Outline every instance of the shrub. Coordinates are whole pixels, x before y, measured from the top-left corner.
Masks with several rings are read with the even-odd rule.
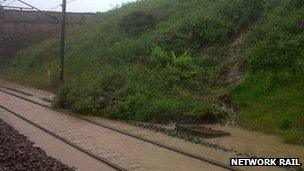
[[[237,32],[241,29],[245,27],[247,27],[251,24],[257,21],[257,20],[263,13],[264,4],[264,0],[229,0],[221,4],[222,5],[218,10],[218,12],[224,16],[226,20],[229,20],[236,24],[234,26],[234,31]]]
[[[231,23],[228,23],[220,18],[215,17],[201,16],[196,17],[190,17],[185,19],[173,26],[170,30],[165,33],[164,38],[160,41],[166,49],[172,51],[174,50],[175,52],[182,53],[185,51],[189,51],[196,50],[200,48],[227,40],[229,35],[231,31],[229,27]]]
[[[281,134],[283,141],[283,142],[287,143],[294,144],[304,145],[304,134],[303,132],[291,131],[285,131],[281,133]]]
[[[144,13],[144,12],[139,11],[135,11],[128,15],[127,15],[120,20],[119,26],[127,33],[133,36],[142,34],[143,33],[151,30],[154,29],[154,28],[156,24],[156,19],[153,15]]]
[[[111,106],[116,105],[118,99],[125,95],[126,91],[124,88],[125,84],[126,83],[124,79],[119,73],[115,72],[111,72],[106,75],[101,76],[101,77],[96,79],[93,92],[92,95],[94,99],[94,103],[101,109],[104,109]]]
[[[59,91],[52,102],[52,107],[57,108],[66,109],[71,107],[71,105],[68,99],[68,94],[69,94],[71,90],[70,88],[66,86],[63,86],[59,88]]]
[[[100,111],[96,110],[99,109],[99,106],[95,106],[94,100],[92,98],[88,97],[83,97],[78,99],[73,103],[71,105],[71,109],[76,112],[80,114],[84,114],[86,115],[88,114],[95,115]]]
[[[286,131],[284,130],[289,130],[291,129],[293,124],[295,123],[294,121],[294,117],[291,115],[287,113],[286,113],[282,115],[282,118],[279,126],[280,130]]]
[[[297,63],[303,53],[301,47],[304,42],[303,29],[300,23],[302,22],[302,18],[304,14],[302,10],[288,10],[293,4],[288,1],[284,3],[283,8],[279,8],[269,15],[268,18],[269,18],[268,22],[262,23],[259,27],[255,27],[250,37],[250,40],[247,45],[245,52],[248,58],[246,59],[251,66],[252,70],[263,70],[284,69],[297,70]]]
[[[190,69],[193,65],[193,59],[190,55],[189,52],[185,52],[185,53],[177,57],[175,54],[172,54],[173,58],[173,61],[172,62],[174,66],[178,68],[183,70],[188,69]]]
[[[152,64],[164,66],[170,61],[170,57],[167,52],[162,49],[162,48],[158,46],[156,47],[152,50],[152,52],[150,56],[150,60],[152,63]]]

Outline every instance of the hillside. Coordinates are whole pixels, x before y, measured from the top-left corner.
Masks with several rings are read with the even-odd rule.
[[[53,39],[30,47],[21,51],[1,69],[1,75],[4,79],[60,92],[54,105],[69,108],[83,114],[96,114],[118,119],[159,122],[166,122],[172,120],[180,122],[196,121],[203,122],[225,122],[229,120],[234,120],[244,127],[269,133],[282,134],[285,142],[304,144],[304,75],[304,1],[300,0],[192,0],[185,1],[177,0],[142,0],[137,2],[128,4],[101,15],[100,19],[78,28],[69,34],[67,42],[66,69],[66,86],[60,88],[58,81],[59,40]],[[51,76],[51,81],[48,81],[47,72],[45,68],[46,63],[52,63]],[[230,112],[232,108],[236,111],[236,115]]]

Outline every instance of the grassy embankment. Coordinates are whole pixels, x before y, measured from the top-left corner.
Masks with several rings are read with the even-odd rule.
[[[302,0],[272,0],[268,1],[258,0],[191,0],[187,1],[173,0],[144,0],[134,3],[128,4],[104,14],[96,21],[76,29],[69,34],[67,42],[66,71],[67,84],[60,92],[56,103],[84,114],[96,114],[118,119],[129,119],[143,121],[165,122],[169,120],[224,120],[230,117],[221,108],[220,101],[226,96],[231,97],[227,101],[238,111],[236,119],[242,126],[264,132],[282,134],[286,142],[304,144],[304,22],[304,5]],[[58,40],[52,39],[23,50],[1,70],[1,76],[8,80],[14,81],[46,89],[58,89]],[[238,66],[245,74],[242,80],[228,85],[224,76],[229,74],[234,66]],[[53,63],[51,83],[48,83],[44,65],[48,60]],[[240,52],[232,57],[233,51]]]

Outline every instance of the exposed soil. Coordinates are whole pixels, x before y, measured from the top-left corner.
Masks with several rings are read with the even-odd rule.
[[[49,156],[41,149],[37,147],[34,147],[34,143],[30,141],[24,136],[18,132],[12,127],[0,119],[0,163],[1,163],[0,167],[0,171],[25,171],[29,170],[36,171],[73,171],[75,168],[71,168],[57,160]]]

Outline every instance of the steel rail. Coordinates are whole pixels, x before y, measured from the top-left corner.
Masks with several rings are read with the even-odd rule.
[[[0,87],[5,88],[5,89],[17,92],[21,94],[29,96],[34,96],[32,94],[24,92],[25,91],[22,91],[8,87],[1,84],[0,83]]]
[[[100,127],[105,128],[109,130],[114,131],[127,136],[146,142],[171,151],[184,155],[188,157],[197,159],[198,160],[212,164],[216,166],[220,167],[233,171],[241,171],[241,169],[227,165],[227,164],[211,159],[208,158],[203,156],[190,153],[186,151],[182,150],[163,144],[137,136],[124,131],[119,130],[93,121],[83,118],[79,116],[73,115],[69,115],[85,121],[92,124]],[[0,91],[13,96],[24,100],[37,105],[43,107],[53,110],[55,110],[54,109],[47,105],[42,104],[40,103],[26,98],[0,89]],[[4,87],[9,88],[0,84],[0,87]],[[15,91],[11,88],[10,89],[11,91]],[[19,89],[17,92],[20,91]]]

